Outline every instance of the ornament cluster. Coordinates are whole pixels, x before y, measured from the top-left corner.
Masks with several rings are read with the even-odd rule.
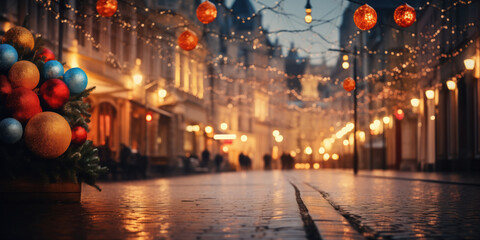
[[[375,10],[368,4],[364,4],[357,9],[354,13],[353,19],[355,24],[359,29],[364,30],[370,30],[376,25],[377,21],[377,14]],[[416,18],[416,12],[414,8],[409,5],[405,3],[396,8],[394,12],[394,20],[397,25],[404,28],[411,26],[415,22]]]
[[[87,76],[81,68],[72,68],[65,72],[64,67],[59,61],[55,60],[55,56],[51,50],[47,48],[34,49],[35,41],[31,32],[25,28],[16,26],[6,32],[0,45],[0,141],[4,144],[14,144],[23,140],[29,150],[38,157],[48,159],[60,157],[71,144],[83,144],[86,140],[86,130],[80,126],[71,126],[61,114],[63,106],[68,102],[69,98],[84,91],[88,82]],[[34,50],[33,61],[26,60],[25,56],[31,54]]]

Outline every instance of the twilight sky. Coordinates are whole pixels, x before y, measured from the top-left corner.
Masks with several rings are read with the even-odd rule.
[[[333,65],[336,61],[335,57],[339,54],[327,51],[328,48],[338,48],[338,28],[342,21],[342,15],[345,8],[348,4],[348,0],[310,0],[312,7],[312,14],[314,21],[309,25],[304,22],[306,0],[284,0],[281,4],[280,12],[291,14],[291,16],[282,15],[267,10],[262,12],[263,16],[263,26],[271,32],[281,30],[294,30],[306,29],[311,26],[315,26],[313,29],[316,33],[321,34],[327,41],[318,36],[310,31],[299,33],[287,33],[270,34],[269,37],[273,42],[277,36],[280,43],[284,48],[284,54],[293,40],[295,46],[306,51],[300,50],[300,55],[305,56],[310,55],[314,63],[321,63],[324,56],[329,65]],[[273,6],[280,0],[250,0],[253,4],[257,12],[263,6]],[[315,22],[315,20],[333,20],[329,23],[323,23]],[[234,0],[227,0],[226,3],[229,7],[233,4]]]

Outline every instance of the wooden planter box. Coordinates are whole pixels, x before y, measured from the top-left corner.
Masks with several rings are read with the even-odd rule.
[[[31,181],[20,180],[16,181],[0,181],[0,202],[75,202],[80,202],[81,196],[81,184],[79,183],[66,182],[62,183],[43,183]]]

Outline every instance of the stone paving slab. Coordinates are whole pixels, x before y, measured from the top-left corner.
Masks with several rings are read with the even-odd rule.
[[[315,224],[320,234],[321,238],[325,240],[348,239],[360,240],[365,238],[354,229],[347,220],[332,207],[329,202],[324,199],[320,193],[304,183],[293,180],[293,184],[298,188],[301,194],[301,198],[308,210],[308,212]]]

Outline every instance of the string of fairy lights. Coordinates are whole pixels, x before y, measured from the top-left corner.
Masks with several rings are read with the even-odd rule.
[[[478,22],[472,22],[461,26],[457,25],[451,27],[445,26],[440,26],[432,32],[420,32],[417,37],[425,40],[423,46],[413,46],[405,45],[406,51],[386,51],[371,50],[365,45],[361,53],[376,55],[381,54],[387,56],[402,57],[407,53],[413,57],[408,57],[406,61],[391,69],[383,69],[358,79],[367,82],[373,82],[385,76],[389,76],[395,79],[410,78],[419,79],[419,73],[405,71],[406,67],[417,67],[429,72],[440,68],[440,65],[432,66],[429,65],[437,63],[440,59],[450,61],[474,42],[470,41],[454,52],[449,54],[439,54],[434,56],[427,61],[416,61],[418,55],[438,49],[438,45],[429,44],[439,36],[442,31],[446,31],[463,33],[474,27],[478,26]],[[170,47],[176,47],[176,36],[171,32],[193,27],[190,20],[172,10],[153,10],[145,7],[139,6],[132,2],[121,1],[131,6],[133,11],[141,10],[146,14],[152,13],[161,15],[172,16],[179,19],[179,24],[175,26],[166,26],[153,21],[147,21],[136,25],[124,18],[120,11],[117,11],[115,17],[109,18],[108,20],[134,35],[137,40],[141,41],[159,53],[151,57],[166,60],[171,60],[164,51],[171,51],[162,47],[162,43]],[[310,77],[306,74],[298,76],[289,76],[283,69],[270,66],[260,66],[253,64],[245,66],[243,62],[238,62],[233,59],[220,55],[206,60],[204,64],[222,64],[245,70],[250,69],[254,71],[262,70],[272,75],[268,82],[246,80],[242,78],[236,79],[223,74],[207,76],[231,83],[237,82],[241,84],[248,82],[255,89],[272,96],[277,96],[281,94],[294,97],[301,101],[306,99],[294,90],[270,90],[269,85],[277,78],[284,79]],[[81,24],[76,19],[84,19],[93,18],[98,20],[103,18],[97,14],[89,14],[82,12],[68,4],[64,7],[75,15],[75,20],[65,18],[61,21],[74,29],[80,30],[91,44],[105,54],[108,62],[123,73],[127,72],[128,67],[114,52],[104,49],[100,42]],[[204,33],[217,38],[222,38],[232,43],[242,41],[248,44],[252,44],[260,37],[265,38],[265,34],[271,34],[276,32],[267,32],[259,27],[257,34],[249,32],[245,35],[238,35],[233,32],[229,34],[220,33],[208,28]],[[359,104],[367,104],[373,95],[376,99],[394,96],[401,99],[403,90],[393,88],[394,82],[387,82],[380,92],[385,94],[380,96],[376,93],[368,93],[361,89],[358,94],[368,96],[366,101]],[[230,14],[242,22],[250,21],[264,11],[271,10],[279,13],[282,0],[272,7],[263,6],[260,10],[248,17],[234,16],[235,12],[224,5],[220,4],[226,10],[223,14]],[[425,6],[419,7],[420,11],[426,7],[432,7],[443,13],[447,12],[460,5],[469,5],[474,1],[455,1],[448,7],[442,8],[434,3],[426,2]],[[58,0],[51,1],[47,0],[36,0],[36,2],[54,15],[57,20],[61,17],[55,10],[54,3],[58,4]],[[147,27],[151,29],[163,29],[162,35],[144,36],[140,33]],[[324,76],[315,76],[321,82],[331,82],[336,86],[340,86],[342,79],[334,79]],[[348,37],[349,41],[345,48],[350,48],[362,32],[358,31]],[[252,103],[252,99],[244,95],[226,96],[230,99],[239,99]],[[280,46],[273,46],[259,45],[257,50],[275,50]],[[302,107],[292,106],[298,110],[305,111],[317,110],[317,106],[309,107]],[[316,99],[316,101],[327,102],[334,102],[337,96],[328,98]],[[215,89],[205,88],[219,95],[225,95],[226,91]],[[432,88],[438,87],[443,83],[433,83]],[[196,49],[201,49],[207,47],[200,44]],[[173,62],[169,62],[167,67],[172,67]],[[416,37],[415,33],[410,33],[410,37]],[[461,77],[465,73],[462,73],[454,77]],[[384,111],[380,110],[369,110],[373,112]],[[172,83],[167,83],[170,87],[174,87]],[[329,111],[345,112],[331,109]],[[398,34],[401,30],[394,30]]]

